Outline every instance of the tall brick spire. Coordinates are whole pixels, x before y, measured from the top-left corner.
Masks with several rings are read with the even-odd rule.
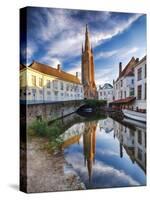
[[[86,27],[85,38],[85,51],[86,51],[90,50],[90,43],[89,38],[88,25],[86,23]]]
[[[96,99],[97,97],[97,90],[95,82],[94,73],[94,58],[93,51],[90,44],[90,39],[88,29],[88,27],[86,23],[85,40],[85,48],[82,52],[81,60],[82,64],[82,82],[84,89],[84,97],[88,99]]]

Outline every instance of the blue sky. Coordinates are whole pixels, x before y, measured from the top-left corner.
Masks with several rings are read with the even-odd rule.
[[[55,68],[59,62],[63,70],[73,74],[78,71],[81,76],[81,47],[84,43],[85,35],[85,25],[88,24],[90,39],[94,51],[95,67],[95,79],[97,85],[106,83],[107,82],[112,84],[113,79],[116,79],[118,75],[118,63],[122,62],[124,67],[128,62],[132,56],[142,58],[146,53],[146,15],[139,13],[126,13],[97,11],[75,10],[61,9],[43,8],[29,7],[27,10],[27,56],[26,65],[30,64],[33,60],[50,65]],[[25,62],[24,54],[25,50],[22,44],[21,53],[21,62]]]

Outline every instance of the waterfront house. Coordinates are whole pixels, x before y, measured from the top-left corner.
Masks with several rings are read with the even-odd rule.
[[[34,61],[32,64],[27,67],[23,65],[20,66],[20,97],[21,101],[25,101],[28,103],[34,103],[53,102],[60,101],[75,100],[84,99],[84,95],[83,86],[80,81],[78,77],[78,73],[76,73],[76,76],[68,73],[64,71],[61,68],[59,64],[56,69],[50,66]]]
[[[103,86],[99,86],[98,95],[98,99],[101,100],[106,100],[107,102],[108,103],[113,101],[113,86],[111,84],[107,83],[106,82]]]
[[[135,95],[136,99],[134,103],[134,109],[140,110],[140,109],[142,110],[146,110],[146,97],[147,91],[146,87],[147,77],[146,66],[147,68],[146,63],[146,56],[145,56],[135,65],[134,69],[135,81],[134,80],[135,84]]]
[[[124,68],[122,71],[122,64],[120,61],[119,66],[119,75],[116,81],[113,81],[114,95],[114,101],[110,104],[114,107],[121,108],[126,106],[127,107],[132,107],[132,105],[135,99],[134,92],[135,87],[134,78],[135,80],[134,72],[134,68],[135,66],[139,61],[138,57],[136,60],[133,56],[130,61],[128,63]]]

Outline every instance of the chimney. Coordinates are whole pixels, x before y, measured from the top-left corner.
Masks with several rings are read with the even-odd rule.
[[[121,75],[122,69],[122,62],[120,62],[119,65],[119,77]]]
[[[115,84],[115,80],[113,78],[113,86]]]
[[[60,73],[61,67],[60,69],[60,64],[57,65],[57,69]]]
[[[78,79],[78,72],[76,72],[76,76]]]
[[[139,58],[136,58],[136,62],[138,63],[139,62]]]

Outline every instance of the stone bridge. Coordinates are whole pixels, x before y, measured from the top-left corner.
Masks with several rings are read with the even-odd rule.
[[[73,100],[69,101],[64,101],[48,103],[30,104],[21,104],[21,114],[20,112],[21,118],[24,118],[24,121],[26,116],[26,121],[28,124],[32,122],[33,120],[38,119],[45,119],[49,121],[51,121],[60,118],[64,116],[66,116],[77,111],[80,107],[84,105],[84,104],[83,100]]]

